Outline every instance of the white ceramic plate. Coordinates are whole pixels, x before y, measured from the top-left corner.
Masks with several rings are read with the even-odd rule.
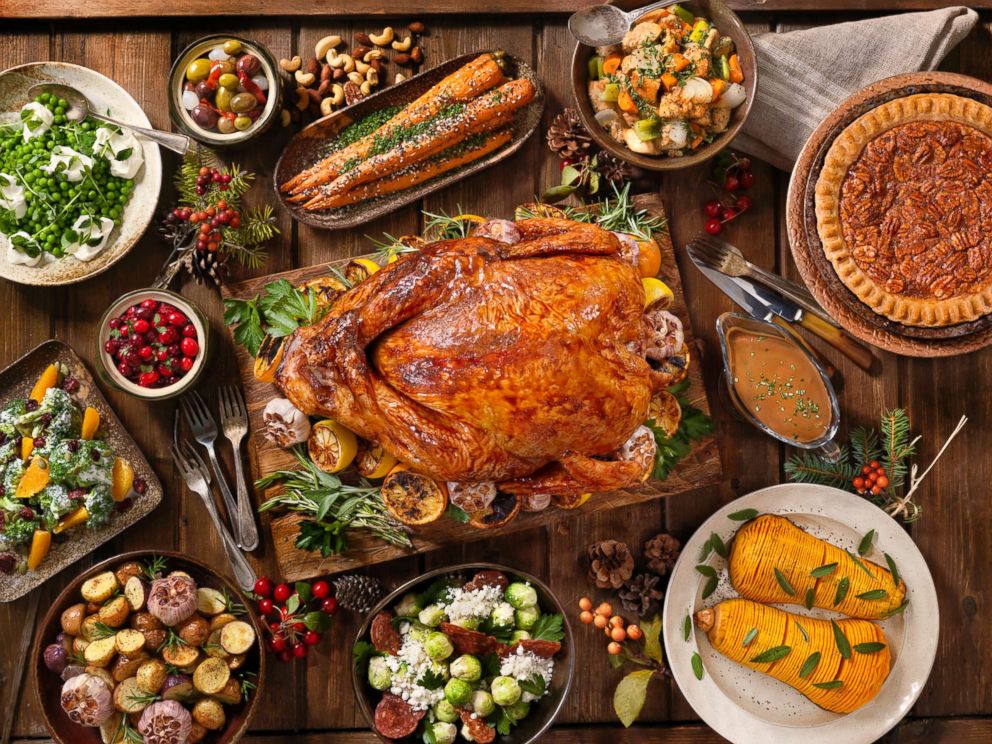
[[[719,734],[738,744],[870,744],[890,730],[906,715],[919,696],[929,676],[936,653],[938,638],[938,604],[932,577],[921,553],[901,525],[862,497],[829,486],[785,484],[756,491],[724,506],[703,524],[685,546],[673,572],[664,608],[664,635],[668,661],[677,684],[696,713]],[[821,709],[785,683],[731,661],[711,648],[705,633],[695,629],[687,642],[682,635],[686,615],[736,595],[729,583],[724,560],[712,553],[706,561],[720,572],[720,585],[705,601],[701,596],[706,579],[694,569],[704,545],[714,531],[728,544],[742,523],[726,516],[749,507],[761,513],[784,515],[811,534],[854,552],[864,533],[876,529],[875,544],[866,558],[885,566],[883,551],[891,555],[907,587],[908,608],[881,623],[893,654],[893,667],[879,694],[868,704],[846,716]],[[839,613],[793,605],[777,605],[793,613],[817,617],[840,617]],[[691,657],[697,650],[703,660],[704,678],[697,681],[691,667]]]
[[[7,263],[4,253],[0,251],[0,276],[19,283],[44,286],[60,285],[78,282],[101,273],[125,256],[146,230],[155,213],[162,181],[162,164],[158,146],[138,136],[144,158],[144,162],[135,179],[135,188],[125,208],[121,226],[115,230],[105,250],[89,262],[82,262],[70,256],[36,267]],[[60,62],[47,61],[26,64],[3,71],[0,75],[0,122],[16,121],[21,106],[29,101],[27,91],[33,85],[40,82],[57,82],[75,87],[87,97],[93,110],[106,113],[120,121],[151,128],[149,120],[140,106],[121,86],[107,77],[86,67]]]

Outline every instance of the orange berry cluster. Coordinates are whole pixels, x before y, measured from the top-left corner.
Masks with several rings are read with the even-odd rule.
[[[870,493],[874,495],[879,495],[883,490],[889,486],[889,481],[885,468],[880,465],[879,461],[875,460],[863,466],[860,474],[852,479],[852,485],[858,493],[864,495]]]
[[[593,604],[591,599],[583,596],[579,601],[580,614],[579,619],[584,624],[592,624],[598,629],[603,630],[605,635],[610,639],[606,650],[612,655],[619,655],[622,650],[622,643],[626,640],[638,641],[644,635],[637,624],[627,624],[623,617],[613,614],[613,608],[611,604],[604,601],[593,611]]]

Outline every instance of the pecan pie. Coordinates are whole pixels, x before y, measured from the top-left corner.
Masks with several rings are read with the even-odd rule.
[[[944,326],[974,320],[992,311],[992,108],[956,95],[932,93],[901,97],[876,107],[855,120],[832,143],[816,186],[815,199],[818,232],[825,252],[843,283],[863,302],[888,319],[914,326]]]

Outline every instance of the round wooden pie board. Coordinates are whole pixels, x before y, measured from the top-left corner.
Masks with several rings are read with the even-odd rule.
[[[823,308],[851,334],[877,347],[899,354],[931,357],[956,355],[976,350],[992,343],[992,314],[971,322],[936,328],[910,326],[895,322],[875,313],[843,284],[823,250],[817,230],[814,202],[815,186],[827,152],[837,135],[853,121],[872,108],[896,98],[921,93],[948,93],[969,97],[992,107],[992,85],[964,75],[941,72],[923,72],[899,75],[881,80],[852,95],[824,119],[806,142],[791,176],[787,199],[787,227],[792,253],[803,280]]]

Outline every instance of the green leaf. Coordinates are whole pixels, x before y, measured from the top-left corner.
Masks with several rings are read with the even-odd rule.
[[[875,590],[871,590],[857,595],[857,598],[866,601],[877,601],[887,599],[889,595],[887,591],[883,589],[877,589]]]
[[[560,642],[564,638],[563,621],[562,615],[558,614],[543,614],[537,620],[531,630],[531,636],[533,640],[554,641]]]
[[[320,633],[324,633],[330,628],[331,622],[331,616],[321,611],[312,611],[303,616],[303,622],[307,629]]]
[[[889,554],[885,553],[883,554],[892,577],[894,585],[898,587],[900,580],[900,574],[893,558]]]
[[[813,686],[818,688],[827,690],[840,688],[843,684],[843,680],[831,680],[833,681],[828,681],[816,683],[813,683]]]
[[[663,652],[661,640],[662,620],[657,614],[649,622],[642,624],[641,628],[643,632],[644,642],[644,653],[649,658],[659,663],[663,663]]]
[[[496,653],[491,653],[482,658],[482,663],[483,671],[485,677],[494,677],[500,675],[501,661],[499,657]]]
[[[717,575],[715,568],[706,564],[700,564],[695,567],[696,571],[705,577],[710,578],[716,577]]]
[[[453,504],[449,504],[445,516],[459,523],[467,523],[470,518],[467,512]]]
[[[370,643],[366,641],[358,641],[354,646],[352,650],[352,662],[357,674],[359,678],[363,679],[367,676],[368,663],[371,657],[377,653],[375,647]]]
[[[607,654],[607,660],[611,668],[616,669],[620,668],[624,665],[624,661],[619,655],[615,655]],[[497,668],[495,675],[499,677],[499,668]]]
[[[546,688],[546,683],[543,677],[539,674],[535,673],[530,678],[519,681],[519,685],[522,690],[531,694],[539,698],[544,695]]]
[[[742,647],[747,647],[755,640],[759,633],[758,627],[752,627],[745,635],[742,641]]]
[[[567,185],[560,185],[549,188],[542,194],[541,201],[549,204],[553,204],[566,198],[577,191],[575,187]]]
[[[776,580],[784,592],[791,596],[796,596],[796,591],[788,580],[780,570],[776,567],[773,569]]]
[[[721,558],[726,559],[729,557],[729,552],[723,540],[716,532],[711,533],[710,540],[713,549]]]
[[[835,607],[841,603],[846,597],[848,593],[850,584],[848,577],[843,577],[838,583],[833,603]]]
[[[810,572],[810,576],[814,578],[823,578],[831,574],[838,568],[838,562],[831,562],[833,563],[824,564],[814,569]]]
[[[858,551],[859,555],[864,556],[871,550],[872,545],[875,535],[875,529],[870,529],[863,537],[858,546]]]
[[[436,672],[432,669],[427,669],[416,682],[416,684],[429,690],[435,690],[439,689],[445,685],[445,680],[444,676]],[[543,677],[541,681],[543,682]]]
[[[882,617],[886,618],[903,613],[907,607],[909,603],[909,599],[907,598],[899,606],[888,611]]]
[[[772,663],[788,656],[792,649],[789,645],[779,645],[768,649],[762,653],[750,659],[751,663]]]
[[[570,164],[561,170],[561,184],[567,186],[572,186],[581,178],[581,174],[579,170]]]
[[[815,591],[813,587],[811,587],[806,590],[804,601],[804,606],[809,610],[814,606],[815,602]]]
[[[692,628],[692,622],[691,617],[689,613],[687,613],[684,619],[682,628],[683,636],[684,641],[688,642],[691,636]]]
[[[815,651],[807,657],[798,673],[800,678],[805,678],[815,669],[819,662],[822,654],[818,651]]]
[[[433,730],[433,724],[426,718],[421,722],[422,734],[422,740],[423,744],[437,744],[437,740]]]
[[[879,652],[886,648],[886,644],[879,642],[867,642],[854,645],[853,650],[862,654],[871,654]]]
[[[300,596],[296,594],[290,596],[286,602],[285,607],[288,614],[293,614],[299,609],[300,603]]]
[[[757,517],[759,513],[756,509],[749,508],[731,513],[727,515],[728,519],[735,521],[748,521]]]
[[[714,593],[718,586],[718,579],[715,575],[707,580],[702,593],[702,599],[706,599]]]
[[[295,583],[294,587],[299,597],[299,602],[305,605],[310,599],[312,595],[310,583],[300,581]]]
[[[691,664],[694,675],[698,680],[702,680],[704,673],[704,669],[701,657],[698,653],[694,652],[691,658]]]
[[[130,158],[133,153],[133,148],[125,148],[116,155],[115,158],[118,161],[125,161]]]
[[[620,721],[625,727],[629,727],[635,722],[643,707],[646,697],[648,684],[655,674],[654,670],[639,670],[627,674],[616,687],[613,698],[614,709]]]
[[[858,557],[849,551],[845,551],[847,554],[863,572],[871,578],[875,580],[875,576],[871,572]]]
[[[712,542],[708,539],[702,545],[700,554],[698,559],[700,563],[708,559],[709,556],[713,550]]]
[[[801,634],[806,642],[809,643],[810,639],[808,633],[802,624],[797,621],[795,623]]]
[[[845,660],[849,660],[851,657],[851,646],[846,636],[843,631],[835,621],[830,620],[836,645],[841,655]]]

